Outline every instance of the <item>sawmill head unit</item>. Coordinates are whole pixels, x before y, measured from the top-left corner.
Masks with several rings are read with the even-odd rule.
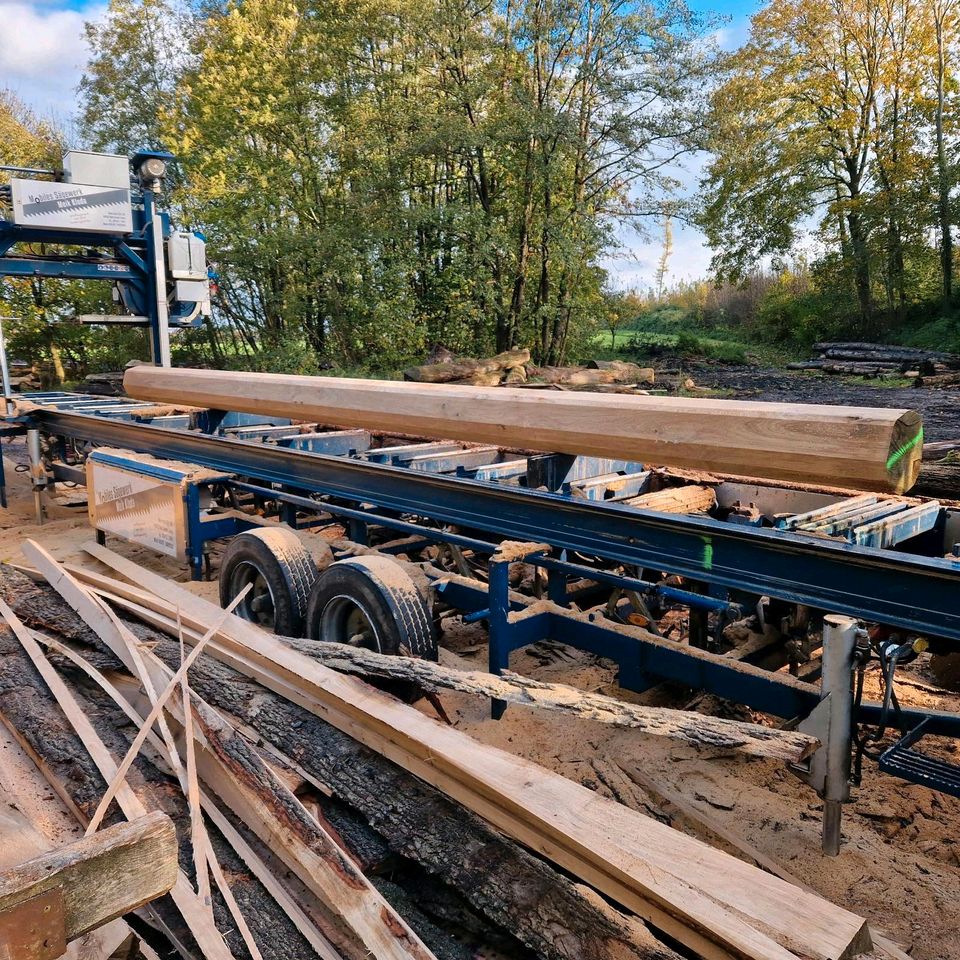
[[[687,484],[690,477],[637,462],[562,454],[531,454],[435,438],[419,440],[220,410],[180,410],[151,403],[54,391],[17,396],[18,408],[4,380],[9,409],[2,430],[26,436],[39,522],[45,498],[60,483],[83,484],[97,538],[120,537],[186,563],[196,579],[208,572],[211,542],[227,542],[220,563],[221,596],[227,601],[248,584],[254,586],[237,612],[276,632],[436,658],[436,623],[451,612],[488,627],[490,671],[502,671],[512,651],[551,638],[616,662],[620,686],[639,692],[666,680],[707,691],[797,724],[823,743],[805,768],[796,770],[824,799],[824,850],[837,852],[841,808],[867,757],[901,778],[960,795],[960,769],[916,747],[922,736],[960,738],[960,714],[903,707],[895,697],[896,669],[926,650],[943,657],[960,651],[960,511],[933,501],[877,494],[813,492],[754,481],[709,479],[713,505],[695,514],[659,513],[629,502],[650,491]],[[13,221],[0,221],[0,275],[112,279],[121,301],[151,330],[155,363],[169,364],[169,326],[196,322],[209,308],[202,240],[175,230],[155,202],[169,156],[143,153],[108,178],[95,159],[66,159],[57,180],[21,180],[11,193]],[[749,640],[729,650],[724,631],[735,622],[750,623]],[[659,633],[665,611],[674,611],[686,628],[679,640]],[[865,676],[877,670],[883,697],[875,702],[863,693]],[[44,254],[10,252],[15,245],[47,244]],[[331,542],[317,531],[342,525],[346,536]]]

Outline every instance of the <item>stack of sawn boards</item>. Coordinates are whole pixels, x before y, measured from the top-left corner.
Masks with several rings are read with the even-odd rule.
[[[127,817],[139,814],[144,805],[123,778],[132,765],[116,764],[83,710],[36,644],[41,642],[54,662],[79,664],[103,691],[145,687],[147,703],[123,708],[152,752],[183,779],[183,795],[211,820],[234,853],[276,899],[314,955],[328,957],[429,958],[435,955],[288,789],[272,763],[360,806],[374,825],[379,803],[428,811],[409,837],[392,838],[402,851],[472,897],[479,910],[510,927],[535,956],[678,958],[629,913],[633,912],[697,957],[840,960],[870,948],[864,920],[820,898],[512,754],[482,744],[352,677],[344,676],[177,585],[99,547],[89,549],[125,579],[85,576],[101,585],[96,593],[37,545],[27,542],[23,552],[66,602],[14,574],[0,576],[0,609],[14,633],[4,632],[0,672],[0,714],[82,820],[98,823],[114,795]],[[173,901],[203,957],[259,956],[252,914],[227,903],[232,919],[211,914],[211,895],[199,880],[207,866],[227,900],[213,841],[198,817],[189,821],[197,894],[181,872]],[[84,764],[49,752],[51,727],[80,737],[110,788],[92,801],[77,794]],[[235,816],[326,908],[325,919],[304,915],[230,817]],[[429,849],[438,804],[457,811],[459,838],[443,855]],[[186,642],[193,652],[186,658],[176,642],[119,618],[105,601]],[[625,912],[617,911],[578,883],[597,889]],[[198,783],[198,776],[229,810],[229,817]],[[543,861],[551,861],[580,881],[573,884]],[[50,638],[51,630],[74,641],[72,648]],[[74,648],[81,639],[94,646],[82,656]],[[307,731],[327,739],[320,752]],[[299,955],[282,952],[277,940],[267,956]],[[178,919],[171,915],[166,926],[175,938]],[[552,919],[553,934],[544,933],[544,917]],[[216,931],[231,928],[234,937],[221,939]],[[146,766],[139,760],[133,770],[143,778]],[[155,718],[163,721],[157,734],[149,731]],[[67,603],[96,635],[78,622]]]

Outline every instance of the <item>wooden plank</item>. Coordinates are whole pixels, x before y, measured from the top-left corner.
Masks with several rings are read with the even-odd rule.
[[[117,764],[69,689],[43,654],[35,639],[7,605],[0,599],[0,614],[6,621],[55,698],[68,721],[86,748],[104,779],[108,782],[117,774]],[[179,871],[170,895],[205,955],[205,960],[234,960],[233,956],[214,925],[207,916],[183,872]],[[148,811],[129,786],[123,783],[118,790],[116,800],[127,819],[134,819],[144,816]],[[59,794],[67,799],[70,795],[51,779]],[[74,812],[82,819],[82,813],[73,805]],[[49,772],[41,766],[45,775]]]
[[[276,879],[261,859],[205,792],[197,786],[201,806],[225,839],[291,920],[322,960],[342,960],[333,947],[317,929],[286,890]],[[70,661],[99,686],[123,712],[138,730],[144,727],[144,719],[102,672],[71,648],[50,637],[38,635],[38,641]],[[163,756],[166,745],[151,730],[147,736],[147,743]]]
[[[319,898],[354,931],[370,954],[387,960],[436,960],[417,936],[347,858],[333,840],[304,812],[301,805],[248,745],[209,708],[197,703],[205,736],[200,745],[211,748],[197,752],[208,785],[224,798]],[[95,829],[115,794],[125,787],[124,776],[150,733],[151,727],[164,706],[183,722],[186,718],[170,698],[184,675],[230,614],[229,610],[202,636],[175,673],[148,651],[141,651],[144,665],[158,686],[165,684],[112,779],[87,832]],[[85,590],[33,540],[24,544],[25,555],[56,585],[70,579],[76,587],[69,590],[75,604],[77,590]],[[109,630],[103,639],[119,658],[126,640]],[[234,600],[232,607],[242,599],[243,593]],[[210,858],[215,875],[218,869]]]
[[[76,839],[76,821],[64,805],[50,795],[49,787],[39,769],[4,726],[0,723],[0,871],[15,867],[23,862]],[[130,942],[135,936],[123,919],[114,919],[67,944],[64,960],[107,960],[119,947]]]
[[[35,564],[38,570],[95,633],[107,643],[131,674],[140,680],[152,704],[156,705],[157,693],[153,681],[144,665],[137,639],[119,621],[110,609],[100,602],[71,575],[39,544],[28,539],[20,546],[24,556]],[[184,772],[175,742],[162,712],[158,712],[156,719],[174,770],[183,783]],[[95,816],[93,830],[100,818]]]
[[[229,614],[227,609],[221,619],[216,623],[201,637],[197,641],[190,654],[168,682],[162,693],[150,698],[153,704],[143,726],[134,739],[126,755],[119,766],[87,828],[87,833],[91,834],[97,829],[125,777],[126,773],[136,758],[153,723],[159,719],[165,706],[192,664],[215,635]],[[231,606],[230,610],[239,602],[250,588],[249,584],[242,593],[236,597]],[[46,561],[37,554],[38,561],[46,566]],[[24,548],[35,545],[29,540]],[[120,653],[111,646],[114,653],[120,658]],[[144,676],[149,674],[144,665]]]
[[[686,799],[682,794],[651,776],[637,764],[630,764],[622,768],[629,778],[649,792],[660,797],[675,808],[682,816],[728,843],[766,870],[800,889],[815,893],[814,889],[786,869],[781,863],[758,848],[737,831],[728,827],[717,817]],[[871,927],[870,932],[873,947],[893,960],[912,960],[893,940]]]
[[[94,837],[87,837],[39,855],[13,868],[0,872],[0,914],[34,897],[55,889],[61,890],[63,898],[66,941],[70,941],[167,893],[175,883],[178,871],[176,834],[173,822],[162,812],[153,812],[131,821],[106,828]]]
[[[142,399],[181,402],[216,408],[311,419],[330,425],[407,433],[524,449],[598,456],[737,474],[900,492],[910,489],[917,477],[921,458],[922,433],[920,415],[916,411],[693,398],[536,392],[506,387],[492,388],[256,373],[239,376],[231,371],[161,368],[143,365],[125,371],[124,385],[128,395]]]
[[[547,855],[611,897],[706,956],[785,956],[793,948],[802,955],[830,960],[852,956],[870,944],[863,919],[763,873],[752,866],[594,794],[587,789],[519,757],[488,747],[349,677],[334,672],[292,650],[245,621],[233,616],[210,649],[217,657],[325,719],[446,792],[518,840]],[[219,615],[218,607],[105,549],[90,544],[87,551],[140,585],[179,605],[185,623],[195,628]]]

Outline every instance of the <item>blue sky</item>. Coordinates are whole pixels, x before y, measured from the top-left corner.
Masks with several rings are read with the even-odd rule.
[[[100,18],[106,7],[106,0],[0,0],[0,87],[10,88],[40,115],[52,118],[69,131],[75,104],[75,88],[81,74],[87,51],[82,36],[83,22]],[[652,284],[661,242],[656,225],[652,225],[654,235],[646,238],[626,230],[620,234],[622,251],[605,263],[616,286],[644,288]],[[688,0],[688,4],[698,12],[719,14],[729,19],[717,30],[716,39],[723,48],[733,49],[746,38],[749,15],[761,5],[755,0]],[[710,257],[698,231],[676,223],[674,230],[674,251],[669,267],[670,280],[694,279],[706,275]],[[702,158],[693,157],[688,162],[680,177],[689,188],[695,185]]]

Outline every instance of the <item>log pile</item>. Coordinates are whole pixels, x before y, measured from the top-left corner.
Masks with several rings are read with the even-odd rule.
[[[925,386],[927,378],[950,377],[955,376],[960,384],[960,374],[952,374],[951,371],[960,371],[960,355],[917,348],[861,342],[819,342],[813,348],[820,356],[811,360],[787,364],[787,368],[797,370],[817,370],[828,374],[851,375],[871,377],[923,377]]]
[[[459,358],[444,350],[435,352],[427,364],[406,369],[403,374],[404,380],[419,383],[443,383],[473,386],[553,387],[558,389],[591,390],[622,393],[637,392],[641,385],[652,385],[655,381],[653,368],[642,368],[631,362],[616,360],[611,361],[593,360],[584,365],[557,367],[539,367],[532,364],[529,349],[514,349],[486,359]]]
[[[102,547],[89,549],[125,580],[88,573],[102,584],[96,592],[31,541],[23,551],[47,586],[0,566],[0,717],[33,754],[51,785],[93,829],[163,804],[176,823],[181,842],[179,876],[170,897],[157,902],[158,924],[184,955],[216,957],[466,958],[491,947],[504,957],[680,959],[659,933],[700,957],[748,960],[839,960],[870,949],[870,936],[862,918],[512,754],[489,747],[325,664],[336,662],[270,635]],[[503,682],[531,705],[563,709],[569,690],[509,677]],[[430,666],[419,679],[490,694],[482,678]],[[392,670],[384,659],[340,652],[352,671]],[[766,749],[793,756],[809,747],[771,730]],[[629,707],[620,721],[645,725],[650,717]],[[618,711],[602,697],[587,706],[600,714]],[[696,726],[693,714],[683,725],[687,736]],[[129,619],[133,601],[142,612]]]

